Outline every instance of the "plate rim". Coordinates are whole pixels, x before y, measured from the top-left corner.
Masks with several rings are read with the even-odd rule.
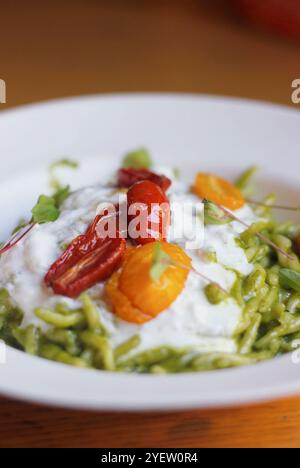
[[[75,101],[80,102],[97,99],[105,100],[126,99],[151,99],[155,98],[176,99],[186,99],[229,103],[264,108],[268,107],[274,110],[298,114],[299,112],[297,105],[289,105],[261,99],[252,99],[252,98],[218,94],[207,93],[185,92],[148,91],[143,92],[137,91],[125,92],[121,91],[117,92],[88,93],[77,95],[73,95],[54,98],[16,105],[11,107],[0,108],[0,116],[8,114],[18,113],[21,111],[32,110],[59,104],[68,103]]]
[[[68,408],[101,411],[131,411],[135,412],[148,411],[180,411],[185,409],[230,407],[276,399],[300,393],[300,375],[298,379],[275,387],[271,384],[262,388],[254,395],[252,390],[240,392],[235,392],[225,397],[212,397],[195,399],[188,401],[183,399],[175,404],[173,400],[160,402],[149,399],[141,400],[134,402],[112,400],[110,403],[104,403],[97,399],[82,401],[78,404],[65,398],[53,397],[49,394],[41,396],[36,395],[34,391],[25,393],[19,389],[9,390],[0,382],[0,393],[8,397],[39,404]],[[88,94],[36,102],[1,110],[0,115],[0,121],[8,115],[16,115],[26,111],[37,111],[58,105],[79,102],[87,102],[97,100],[142,100],[164,99],[219,103],[239,105],[245,107],[268,109],[290,115],[299,115],[297,108],[275,103],[236,97],[212,95],[208,94],[160,92],[137,92],[121,93]],[[63,367],[67,373],[68,366],[46,361],[42,359],[24,355],[25,358],[40,361],[48,366]],[[233,372],[237,373],[237,370],[226,370],[209,373],[211,375],[218,374],[218,376]],[[261,366],[268,366],[269,362],[248,367],[243,369],[257,369]],[[276,364],[279,359],[289,361],[289,355],[269,361]],[[8,356],[20,352],[8,347]],[[166,376],[166,380],[178,380],[178,376]],[[158,376],[148,376],[145,378],[158,380],[162,378]],[[78,375],[83,371],[76,369]],[[97,370],[98,375],[104,374]],[[198,374],[192,374],[196,378]]]

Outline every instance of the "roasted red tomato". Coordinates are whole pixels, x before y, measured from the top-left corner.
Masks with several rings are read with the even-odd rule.
[[[168,228],[169,228],[171,216],[170,211],[170,204],[168,199],[161,187],[149,180],[144,180],[133,185],[129,190],[127,195],[128,207],[128,219],[129,223],[128,230],[128,234],[131,239],[140,245],[159,240],[166,240]]]
[[[172,183],[170,179],[165,176],[157,174],[146,169],[137,169],[139,170],[128,168],[123,168],[118,171],[118,187],[123,188],[128,188],[136,183],[141,181],[148,180],[158,185],[165,191],[170,187]]]
[[[116,238],[100,238],[97,232],[97,226],[102,217],[97,216],[84,235],[77,236],[62,255],[51,267],[45,277],[45,281],[46,285],[52,288],[56,294],[62,295],[73,298],[77,297],[83,292],[98,283],[108,278],[120,265],[126,249],[126,242],[117,231]]]

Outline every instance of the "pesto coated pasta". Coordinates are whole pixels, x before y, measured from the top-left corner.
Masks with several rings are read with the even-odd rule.
[[[23,219],[14,232],[22,232],[17,241],[24,249],[15,249],[11,241],[0,252],[0,338],[10,345],[34,356],[81,368],[92,368],[106,371],[160,374],[209,371],[255,364],[293,350],[300,335],[300,226],[290,222],[278,223],[274,217],[275,197],[272,193],[262,202],[247,200],[254,193],[252,178],[258,168],[250,168],[237,180],[236,185],[210,174],[198,173],[193,188],[182,184],[167,171],[161,175],[153,172],[150,154],[143,148],[126,156],[123,169],[118,173],[123,185],[95,187],[72,193],[69,188],[61,187],[57,179],[53,182],[53,165],[51,174],[55,193],[51,197],[41,196],[33,210],[33,217],[28,225]],[[203,248],[192,251],[172,234],[152,240],[148,244],[129,238],[117,237],[112,250],[95,235],[95,209],[100,202],[110,200],[116,205],[116,197],[144,181],[165,202],[193,203],[193,217],[204,216],[205,241]],[[36,254],[33,267],[30,256],[40,238],[43,245],[41,256]],[[169,223],[176,223],[176,214],[173,210]],[[45,259],[45,244],[50,251],[49,258]],[[75,163],[63,161],[75,169]],[[61,255],[53,264],[58,251]],[[45,271],[44,264],[51,269]]]

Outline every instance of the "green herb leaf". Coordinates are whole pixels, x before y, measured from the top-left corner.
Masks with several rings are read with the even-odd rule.
[[[203,200],[204,208],[204,220],[206,225],[219,225],[226,224],[232,221],[232,218],[229,216],[221,209],[214,203],[208,200]]]
[[[131,152],[125,156],[125,157],[123,161],[123,167],[125,168],[138,169],[150,169],[153,165],[151,156],[147,149],[143,148],[138,149],[138,150]]]
[[[258,170],[258,166],[252,166],[247,170],[243,173],[240,176],[236,181],[235,184],[238,189],[246,196],[248,196],[252,194],[255,190],[255,188],[251,186],[251,183],[252,179]]]
[[[65,158],[51,164],[49,168],[50,176],[50,185],[53,189],[57,191],[62,189],[63,188],[59,180],[56,175],[56,169],[61,168],[77,169],[79,167],[79,163],[75,161],[71,160],[67,158]]]
[[[63,187],[56,191],[57,192],[53,195],[54,201],[55,199],[55,204],[57,208],[60,208],[64,201],[69,197],[71,193],[70,186],[68,185],[64,187]]]
[[[16,227],[13,230],[11,234],[13,235],[20,231],[23,228],[28,225],[28,221],[25,220],[27,219],[21,218],[18,223]]]
[[[6,288],[1,288],[0,291],[0,304],[1,306],[5,306],[8,309],[11,305],[10,297],[9,293]]]
[[[50,170],[52,171],[57,168],[61,167],[65,167],[73,169],[77,169],[79,167],[79,163],[76,161],[71,160],[67,158],[65,158],[55,162],[50,165]]]
[[[163,249],[161,243],[157,242],[154,248],[154,252],[151,269],[150,270],[150,276],[153,281],[158,282],[163,274],[167,269],[169,267],[173,265],[175,265],[174,264],[171,258]]]
[[[292,289],[296,291],[300,292],[300,273],[297,272],[289,269],[281,269],[279,273],[279,277],[281,286],[287,289]]]
[[[39,198],[37,203],[32,210],[33,222],[40,224],[46,223],[48,222],[52,222],[58,219],[60,212],[56,205],[54,197],[49,197],[42,194]]]
[[[180,180],[181,175],[180,170],[181,169],[175,168],[174,167],[173,172],[174,177],[176,180]]]

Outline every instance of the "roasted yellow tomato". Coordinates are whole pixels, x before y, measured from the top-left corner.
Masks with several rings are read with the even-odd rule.
[[[176,299],[183,289],[191,266],[191,260],[180,247],[163,241],[161,244],[163,250],[170,258],[174,264],[167,267],[158,280],[154,281],[151,277],[150,272],[154,256],[155,243],[147,244],[132,250],[125,261],[121,270],[113,275],[107,283],[106,288],[106,294],[116,314],[125,321],[136,323],[144,323],[150,320],[169,307]]]
[[[195,182],[193,188],[193,192],[201,198],[206,199],[223,206],[231,210],[235,210],[239,209],[243,207],[245,203],[244,197],[238,188],[228,181],[211,174],[203,173],[198,173],[196,177]]]
[[[120,272],[116,272],[110,278],[106,285],[106,294],[112,306],[114,311],[119,318],[125,321],[138,324],[142,324],[152,320],[152,317],[142,312],[133,306],[127,296],[120,291],[119,286]]]

